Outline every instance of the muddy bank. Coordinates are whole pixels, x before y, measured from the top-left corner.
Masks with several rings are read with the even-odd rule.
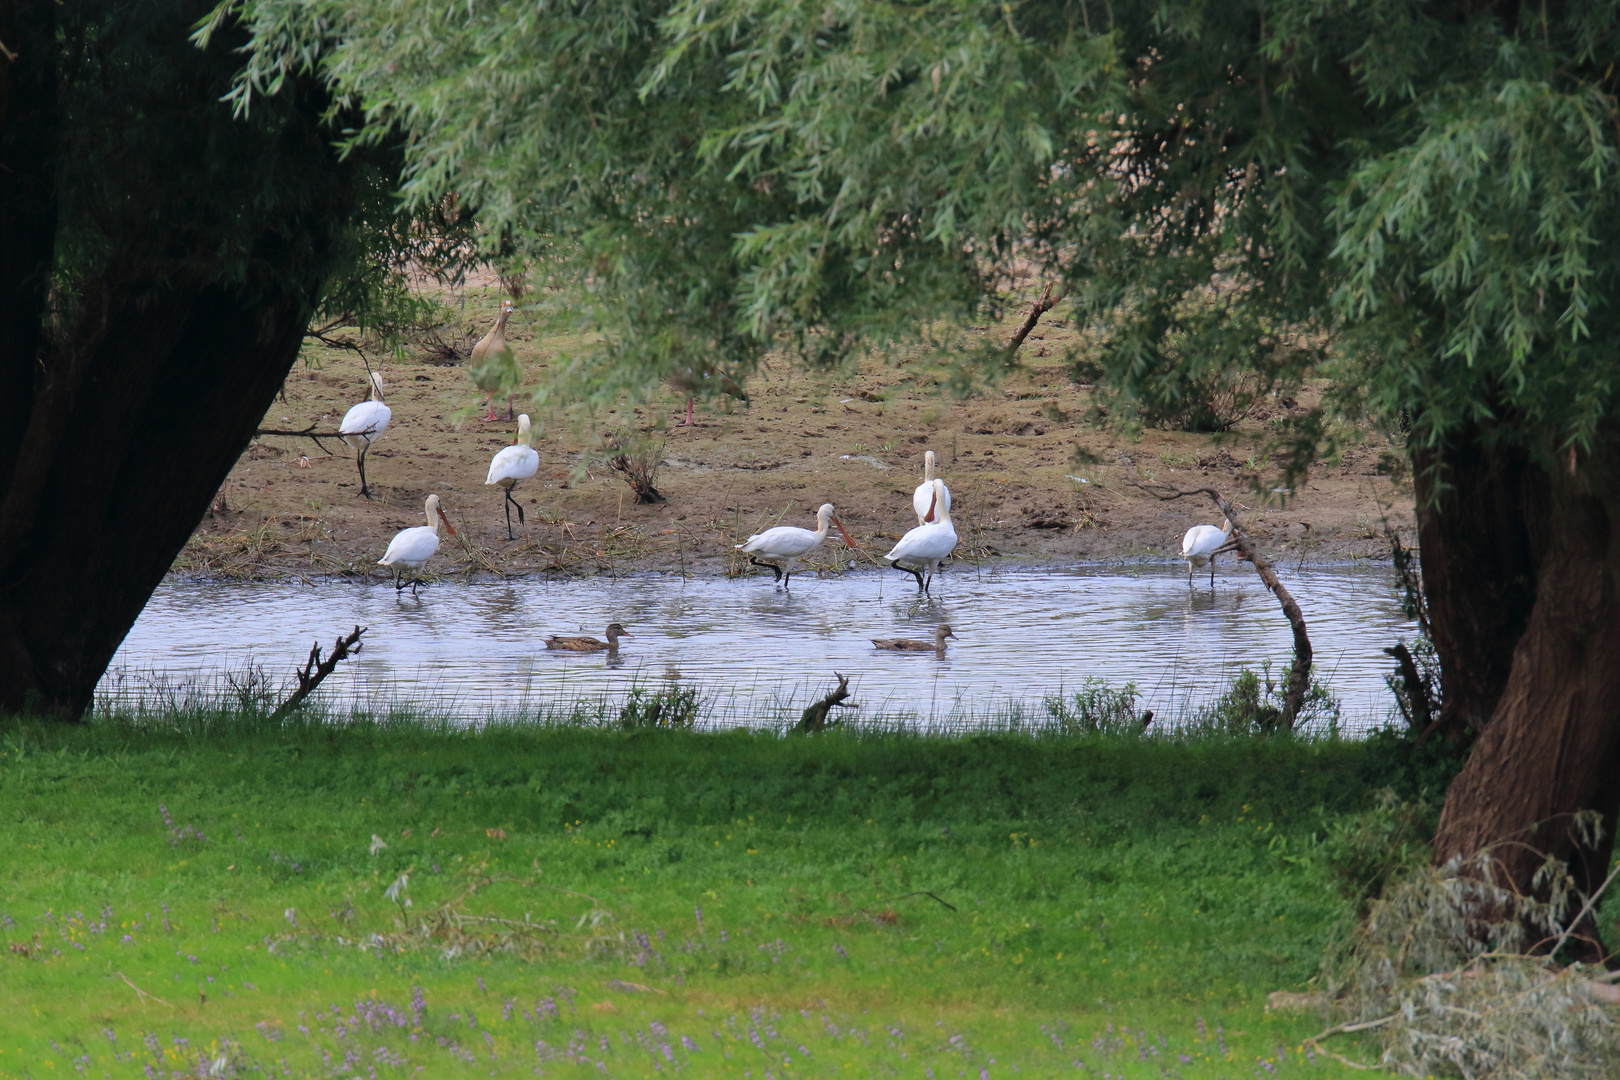
[[[1090,386],[1073,381],[1062,356],[1077,338],[1060,319],[1040,324],[1024,346],[1024,368],[987,395],[950,401],[926,358],[866,363],[857,375],[806,375],[776,363],[747,383],[748,400],[696,405],[696,424],[684,427],[685,398],[672,391],[663,400],[597,415],[593,430],[565,412],[535,414],[541,471],[515,490],[527,517],[509,542],[500,491],[483,485],[491,455],[512,441],[515,424],[482,421],[481,398],[462,367],[439,363],[428,349],[382,364],[393,419],[367,459],[375,500],[362,499],[352,452],[330,441],[327,455],[308,439],[266,436],[249,446],[173,569],[179,576],[252,580],[381,573],[375,563],[395,530],[423,523],[422,501],[436,492],[463,539],[446,541],[430,569],[440,574],[519,575],[668,571],[715,575],[744,571],[731,545],[773,523],[812,526],[815,507],[832,501],[859,549],[828,543],[821,569],[879,557],[915,520],[909,501],[927,450],[934,450],[953,495],[961,557],[1035,566],[1173,558],[1188,526],[1220,520],[1204,498],[1162,504],[1131,485],[1150,482],[1237,492],[1253,533],[1279,560],[1312,562],[1388,558],[1380,521],[1411,530],[1410,503],[1377,468],[1379,455],[1391,449],[1376,435],[1315,471],[1282,506],[1245,494],[1264,471],[1268,423],[1313,403],[1315,387],[1291,400],[1262,404],[1224,437],[1152,429],[1130,438],[1095,417]],[[267,428],[333,430],[347,408],[364,397],[367,371],[356,354],[312,346],[263,422]],[[602,434],[663,438],[656,485],[666,502],[638,506],[624,481],[605,467]],[[535,335],[518,314],[509,329],[527,379],[540,383],[550,363],[578,340]],[[477,337],[492,319],[500,294],[474,289],[456,300],[444,337]]]

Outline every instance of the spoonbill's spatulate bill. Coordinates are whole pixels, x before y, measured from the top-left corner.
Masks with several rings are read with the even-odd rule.
[[[368,399],[350,408],[346,413],[339,427],[340,436],[357,451],[357,463],[364,497],[371,499],[365,472],[365,459],[370,445],[384,434],[391,420],[391,410],[383,401],[383,385],[381,372],[371,374],[371,387]]]
[[[404,588],[402,574],[404,570],[418,570],[438,550],[440,543],[438,530],[441,522],[451,536],[457,535],[440,507],[440,498],[435,494],[430,494],[424,502],[428,524],[402,530],[394,536],[379,564],[394,570],[396,593]],[[413,578],[410,582],[414,596],[420,584],[420,579]]]
[[[936,490],[935,480],[936,459],[933,451],[926,451],[925,456],[924,480],[914,491],[913,506],[920,525],[929,523],[931,519],[927,517],[936,497],[936,491],[939,502],[948,517],[951,505],[951,495],[942,480]]]
[[[1232,523],[1227,522],[1224,529],[1209,525],[1194,526],[1185,533],[1182,544],[1182,558],[1188,562],[1188,582],[1191,589],[1194,569],[1208,563],[1210,567],[1210,585],[1214,587],[1215,557],[1231,539]]]
[[[785,588],[799,561],[811,555],[827,538],[830,523],[838,528],[847,546],[855,546],[842,525],[834,516],[835,508],[831,503],[821,505],[817,514],[818,527],[816,531],[790,526],[778,526],[750,537],[736,548],[749,555],[751,564],[770,568]],[[761,561],[760,557],[783,560],[781,565]]]
[[[942,491],[946,485],[936,478],[933,482],[933,497],[924,518],[925,522],[906,533],[884,557],[898,569],[911,574],[917,579],[920,592],[927,593],[932,577],[940,562],[951,554],[958,541]],[[927,571],[926,581],[922,572],[924,567]]]
[[[495,454],[490,465],[486,486],[499,486],[505,491],[505,503],[509,540],[515,539],[510,520],[513,506],[517,508],[520,525],[525,523],[523,507],[512,497],[512,487],[518,482],[534,476],[539,466],[539,454],[529,445],[531,437],[531,422],[527,413],[518,417],[518,431],[515,445],[505,447]]]

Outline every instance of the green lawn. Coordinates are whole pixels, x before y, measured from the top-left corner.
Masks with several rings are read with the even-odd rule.
[[[536,728],[465,734],[408,725],[158,734],[111,721],[58,730],[13,721],[0,728],[0,934],[0,1077],[197,1075],[530,1076],[930,1076],[1243,1077],[1272,1070],[1350,1073],[1300,1047],[1322,1017],[1265,1013],[1268,991],[1302,989],[1345,906],[1321,842],[1335,820],[1366,808],[1370,790],[1393,781],[1415,788],[1388,744],[1238,740],[1189,743],[992,736],[952,739],[834,733],[820,738]]]

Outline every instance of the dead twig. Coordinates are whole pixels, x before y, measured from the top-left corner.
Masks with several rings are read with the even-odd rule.
[[[342,433],[336,431],[326,432],[315,432],[316,424],[311,424],[308,428],[300,430],[268,429],[256,429],[253,438],[257,438],[265,436],[290,437],[307,437],[312,439],[328,457],[334,455],[319,441],[324,438],[331,439],[342,439]]]
[[[1040,298],[1031,305],[1022,324],[1007,341],[1006,347],[1009,352],[1017,350],[1037,324],[1042,315],[1064,299],[1066,292],[1066,286],[1054,298],[1052,283],[1047,283]]]
[[[827,695],[804,710],[797,728],[800,732],[814,733],[823,730],[826,726],[828,714],[833,707],[848,708],[858,708],[856,704],[845,700],[849,695],[847,676],[834,672],[839,681],[838,687]]]
[[[1374,1029],[1381,1027],[1397,1018],[1397,1014],[1392,1014],[1372,1021],[1335,1025],[1316,1035],[1303,1040],[1302,1045],[1309,1047],[1319,1053],[1330,1057],[1351,1068],[1368,1071],[1377,1070],[1382,1071],[1382,1065],[1362,1063],[1327,1049],[1321,1045],[1320,1040],[1336,1034],[1345,1034]]]
[[[275,710],[270,719],[275,722],[291,712],[331,674],[339,662],[359,653],[362,647],[360,639],[367,629],[357,625],[351,634],[336,639],[332,652],[325,661],[321,660],[321,647],[318,641],[313,645],[306,665],[296,672],[300,687]]]
[[[916,896],[925,896],[935,901],[953,912],[959,911],[955,906],[945,901],[930,891],[921,890],[910,892],[893,898],[897,901]]]
[[[122,981],[138,994],[138,999],[143,1002],[149,998],[167,1007],[174,1008],[175,1006],[163,999],[140,988],[121,972],[115,972]]]
[[[1135,487],[1163,501],[1204,494],[1210,497],[1232,526],[1232,543],[1244,558],[1251,562],[1267,588],[1276,596],[1292,630],[1295,654],[1286,685],[1283,712],[1279,722],[1284,730],[1291,730],[1309,688],[1313,652],[1302,613],[1297,603],[1243,527],[1234,505],[1212,488],[1179,489],[1133,482]]]

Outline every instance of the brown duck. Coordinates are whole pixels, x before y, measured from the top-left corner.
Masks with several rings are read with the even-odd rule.
[[[595,638],[580,636],[567,637],[551,636],[544,641],[547,649],[584,652],[602,651],[617,652],[619,638],[632,636],[616,621],[606,627],[605,634],[608,639],[605,643]]]
[[[937,628],[934,642],[906,639],[871,639],[878,649],[899,651],[932,652],[943,652],[946,648],[946,638],[955,637],[951,627],[945,625]]]

